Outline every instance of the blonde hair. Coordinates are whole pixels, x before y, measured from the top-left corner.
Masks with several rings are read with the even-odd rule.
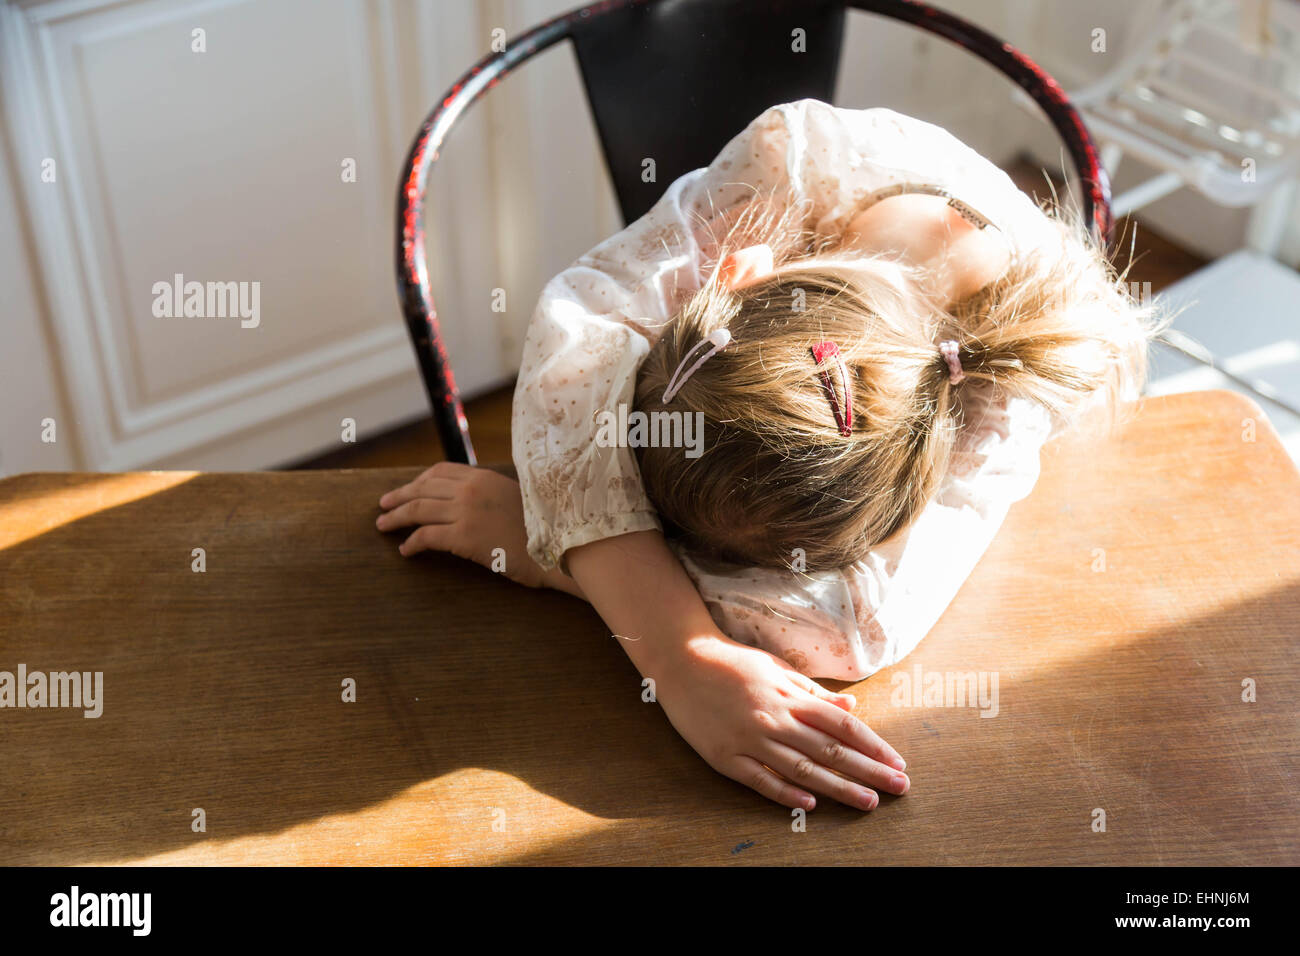
[[[1113,411],[1122,397],[1135,397],[1145,377],[1148,340],[1158,327],[1149,309],[1139,306],[1075,219],[1051,219],[1062,240],[1021,257],[1001,278],[947,309],[937,305],[927,276],[888,257],[847,253],[800,230],[798,211],[774,211],[756,199],[725,233],[704,286],[686,301],[642,363],[634,403],[640,411],[703,412],[705,426],[702,455],[690,459],[680,448],[650,447],[637,450],[644,486],[670,534],[682,537],[695,558],[705,563],[789,567],[798,548],[807,571],[846,567],[911,522],[934,496],[944,476],[962,417],[962,391],[980,386],[1039,402],[1060,421],[1073,421],[1087,398],[1098,397]],[[810,348],[827,339],[837,344],[849,375],[854,422],[850,436],[840,434]],[[758,241],[769,242],[779,264],[770,277],[733,292],[719,280],[720,264],[728,253]],[[706,361],[665,406],[660,399],[683,357],[713,330],[726,327],[732,343]],[[955,386],[937,343],[955,339],[965,380]]]

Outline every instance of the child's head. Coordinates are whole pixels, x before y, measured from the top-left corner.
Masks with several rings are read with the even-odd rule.
[[[692,459],[679,448],[643,448],[638,451],[644,486],[670,532],[681,534],[697,558],[771,567],[789,567],[800,549],[808,571],[845,567],[910,523],[932,498],[942,480],[961,419],[963,390],[991,383],[1009,395],[1031,398],[1065,418],[1099,389],[1111,399],[1135,393],[1145,373],[1149,317],[1131,301],[1102,257],[1072,227],[1060,222],[1062,250],[1028,256],[979,293],[945,309],[936,304],[924,276],[888,258],[815,253],[787,259],[765,278],[734,290],[726,287],[724,249],[708,283],[683,306],[640,368],[634,405],[642,412],[704,413],[704,452]],[[689,351],[718,327],[730,330],[730,344],[701,365],[665,406],[665,387]],[[847,437],[835,418],[844,401],[835,360],[817,363],[811,348],[834,341],[848,373],[853,422]],[[957,385],[938,343],[953,339],[964,378]],[[830,370],[837,410],[819,373]]]

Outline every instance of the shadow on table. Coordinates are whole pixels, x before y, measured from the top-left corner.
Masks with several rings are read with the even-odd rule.
[[[1300,583],[1293,581],[1273,592],[1148,633],[1125,634],[1099,613],[1095,639],[1083,653],[1045,656],[1034,652],[1041,635],[1017,638],[988,621],[970,620],[936,635],[905,661],[854,688],[872,725],[908,758],[912,789],[901,799],[884,795],[880,808],[865,816],[823,798],[804,832],[795,832],[788,814],[742,792],[724,793],[697,780],[684,790],[695,797],[675,829],[660,820],[639,821],[578,834],[516,854],[505,862],[524,865],[591,864],[972,865],[1300,865],[1300,797],[1294,785],[1300,773],[1300,675],[1294,658],[1300,633]],[[981,718],[979,706],[902,706],[893,693],[921,660],[924,675],[996,671],[1000,679],[993,718]],[[987,634],[985,648],[971,652],[971,633]],[[717,800],[717,812],[697,810],[705,799]]]
[[[463,767],[495,768],[596,817],[626,817],[668,812],[671,802],[649,794],[639,778],[666,763],[685,781],[709,772],[652,705],[641,702],[640,677],[589,606],[559,593],[525,589],[464,560],[431,553],[408,561],[396,554],[401,535],[381,535],[373,526],[379,496],[394,484],[391,472],[198,476],[175,487],[71,520],[0,551],[0,670],[104,672],[103,716],[86,720],[80,710],[26,709],[1,711],[0,762],[6,777],[0,800],[0,854],[9,863],[95,863],[139,858],[211,840],[274,832],[325,816],[359,810]],[[191,832],[191,809],[207,812],[208,836]],[[342,702],[342,682],[356,680],[356,703]],[[194,548],[204,548],[205,572],[192,571]]]
[[[515,858],[520,862],[571,860],[646,862],[700,857],[691,840],[693,813],[720,820],[716,862],[784,859],[791,851],[787,815],[707,768],[641,694],[640,678],[589,606],[560,594],[526,590],[459,559],[435,554],[407,562],[395,553],[399,538],[374,531],[375,501],[392,483],[392,473],[199,476],[166,491],[85,516],[0,551],[0,641],[5,669],[104,671],[104,714],[94,721],[68,710],[10,710],[1,714],[0,852],[8,863],[71,864],[136,859],[213,840],[265,834],[378,804],[417,784],[472,766],[497,770],[588,814],[622,823]],[[1220,848],[1243,815],[1267,821],[1297,808],[1284,781],[1294,779],[1295,753],[1279,758],[1265,718],[1295,722],[1295,668],[1282,661],[1216,643],[1227,622],[1295,620],[1300,594],[1294,586],[1213,616],[1035,669],[1003,666],[1001,718],[984,721],[968,709],[887,710],[871,719],[912,763],[915,793],[864,817],[825,802],[799,849],[803,859],[830,862],[927,858],[933,862],[1001,862],[1010,846],[1020,861],[1085,862],[1101,843],[1089,837],[1087,811],[1100,800],[1143,822],[1141,834],[1115,837],[1137,848],[1189,839]],[[1241,677],[1269,679],[1271,703],[1241,704]],[[207,811],[208,834],[190,832],[193,807]],[[357,703],[342,703],[341,683],[356,681]],[[205,550],[206,572],[192,571],[192,548]],[[1025,805],[1056,808],[1031,820],[1018,811]],[[1239,843],[1218,857],[1247,861]],[[730,851],[763,833],[752,850]]]

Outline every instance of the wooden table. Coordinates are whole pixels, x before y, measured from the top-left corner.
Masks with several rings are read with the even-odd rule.
[[[103,716],[59,709],[0,709],[0,859],[13,863],[398,863],[1299,864],[1300,478],[1257,408],[1225,391],[1155,399],[1104,448],[1076,441],[1050,446],[1040,487],[1013,512],[993,548],[918,653],[856,688],[863,713],[909,760],[913,791],[866,816],[825,802],[795,834],[789,814],[714,773],[677,737],[655,705],[641,702],[638,676],[595,613],[571,597],[521,589],[485,570],[443,555],[405,561],[373,526],[379,496],[413,470],[241,474],[27,475],[0,481],[0,669],[103,671]],[[894,673],[996,672],[999,713],[985,719],[978,708],[892,706]],[[341,701],[344,679],[356,680],[356,703]],[[205,549],[206,572],[192,571],[193,548]],[[204,810],[207,832],[193,832],[194,808]],[[1242,701],[1245,680],[1256,683],[1256,702]]]

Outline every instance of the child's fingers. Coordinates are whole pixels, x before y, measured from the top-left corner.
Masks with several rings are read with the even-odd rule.
[[[446,499],[418,498],[397,506],[377,518],[376,525],[380,530],[391,530],[418,524],[442,524],[455,520],[456,503]]]
[[[796,671],[792,671],[789,676],[800,687],[813,695],[847,711],[852,712],[856,707],[856,698],[851,695],[833,692],[828,690],[812,679]]]
[[[831,736],[867,755],[900,771],[905,769],[906,764],[902,757],[890,745],[865,723],[852,714],[847,714],[818,699],[812,699],[807,707],[796,710],[793,715],[802,722]]]
[[[816,803],[815,796],[792,785],[778,776],[758,761],[743,755],[735,758],[732,765],[724,773],[732,779],[752,789],[761,795],[781,805],[794,809],[814,810]]]
[[[841,777],[802,752],[770,738],[764,743],[765,751],[758,756],[762,762],[782,775],[797,787],[805,787],[828,796],[845,805],[869,812],[879,804],[879,798],[876,792],[854,781]]]
[[[444,478],[426,478],[422,476],[413,481],[389,492],[382,496],[379,502],[380,507],[387,510],[417,498],[454,498],[457,482]]]
[[[453,525],[442,524],[440,525],[424,525],[416,529],[399,547],[399,553],[405,557],[429,550],[456,553]]]
[[[851,695],[832,692],[816,684],[816,691],[814,691],[814,695],[850,713],[855,710],[857,703],[856,698]]]
[[[869,757],[819,730],[799,722],[790,728],[782,728],[772,733],[774,739],[802,754],[815,755],[819,763],[865,786],[878,788],[898,795],[905,793],[910,783],[906,775]]]

